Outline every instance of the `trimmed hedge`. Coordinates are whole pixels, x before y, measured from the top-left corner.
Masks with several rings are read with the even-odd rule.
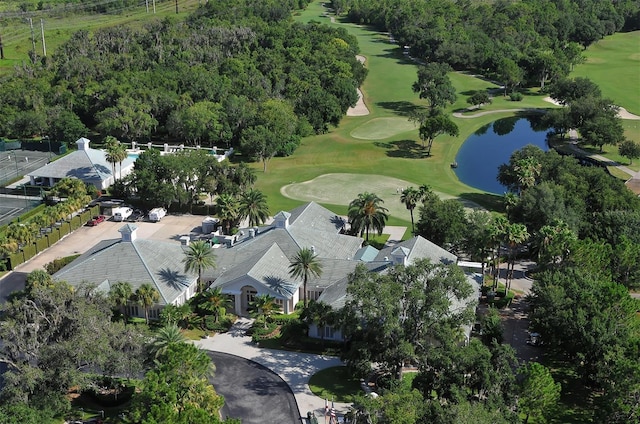
[[[83,221],[82,223],[81,218],[79,215],[77,215],[73,217],[70,222],[71,231],[73,231],[79,228],[83,225]]]
[[[43,251],[49,247],[49,241],[47,237],[43,237],[36,239],[35,245],[36,249],[37,252],[41,252]]]
[[[71,232],[71,228],[69,223],[65,221],[63,222],[62,222],[60,228],[59,226],[60,238],[62,238]]]
[[[9,269],[14,269],[19,265],[25,262],[24,255],[22,251],[20,251],[12,254],[8,256],[9,262]]]
[[[46,235],[48,239],[48,243],[50,247],[51,246],[60,240],[60,233],[58,229],[56,228],[52,228],[52,231]]]
[[[45,265],[45,269],[48,274],[52,275],[59,271],[65,266],[70,263],[81,255],[77,254],[77,255],[73,255],[61,258],[56,259],[50,262]]]
[[[27,261],[33,257],[37,254],[37,252],[35,244],[30,244],[32,245],[24,246],[22,250],[24,255],[24,260]]]
[[[299,320],[299,318],[298,314],[279,314],[277,315],[273,315],[270,319],[274,322],[282,325],[294,322]]]

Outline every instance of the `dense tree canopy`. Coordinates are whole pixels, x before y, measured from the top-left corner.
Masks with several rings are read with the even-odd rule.
[[[432,264],[427,260],[420,260],[413,265],[393,267],[387,274],[370,273],[364,266],[358,266],[350,277],[347,289],[349,299],[342,314],[352,318],[344,330],[344,336],[350,340],[348,349],[343,358],[353,370],[367,374],[371,363],[377,363],[381,369],[397,377],[404,363],[413,363],[423,356],[429,345],[447,340],[452,342],[461,340],[460,326],[472,320],[475,305],[471,303],[454,311],[451,307],[454,302],[460,302],[472,296],[472,289],[461,270],[455,265]]]
[[[239,146],[241,140],[249,156],[265,160],[276,154],[289,154],[296,148],[299,137],[327,130],[330,125],[337,125],[349,107],[357,102],[356,89],[364,79],[367,70],[355,58],[358,48],[356,39],[344,30],[314,23],[304,24],[292,22],[291,10],[307,5],[305,1],[226,0],[205,3],[183,22],[170,18],[150,21],[141,26],[116,26],[93,31],[79,30],[53,54],[44,68],[38,61],[27,70],[5,80],[0,95],[0,135],[8,137],[48,136],[55,140],[70,141],[88,128],[116,137],[124,142],[143,141],[167,137],[186,144]],[[260,141],[264,146],[253,146]]]
[[[574,65],[581,62],[583,49],[600,39],[622,29],[638,29],[639,5],[632,0],[609,2],[594,0],[540,0],[484,2],[436,0],[332,0],[335,10],[345,13],[352,22],[370,24],[391,32],[400,46],[409,46],[411,55],[427,63],[445,63],[456,69],[482,70],[486,75],[504,83],[506,92],[521,84],[544,86],[546,82],[568,74]]]

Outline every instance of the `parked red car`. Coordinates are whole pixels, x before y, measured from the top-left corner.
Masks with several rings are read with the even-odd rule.
[[[105,221],[106,217],[103,215],[97,215],[99,216],[95,216],[90,220],[87,223],[88,226],[95,226],[104,221]]]

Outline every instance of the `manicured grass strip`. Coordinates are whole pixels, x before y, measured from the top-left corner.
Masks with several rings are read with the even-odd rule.
[[[570,76],[575,77],[580,76],[589,78],[599,86],[604,96],[613,100],[616,104],[625,108],[633,114],[640,115],[640,79],[637,74],[640,67],[640,31],[618,33],[607,37],[590,46],[584,53],[586,62],[577,66]]]
[[[351,137],[367,140],[382,140],[409,131],[416,129],[416,125],[405,118],[381,117],[383,118],[375,118],[365,122],[351,132]]]
[[[336,402],[346,403],[353,402],[355,395],[360,394],[361,390],[359,379],[350,376],[346,366],[339,366],[325,369],[320,371],[312,376],[309,381],[309,387],[313,394],[324,399],[332,400]]]

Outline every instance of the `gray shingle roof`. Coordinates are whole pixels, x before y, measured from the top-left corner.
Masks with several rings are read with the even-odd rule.
[[[197,274],[185,273],[182,261],[184,257],[184,250],[180,244],[157,241],[137,239],[132,242],[126,242],[119,239],[113,239],[100,242],[54,275],[54,279],[65,281],[76,286],[84,281],[105,287],[104,283],[108,282],[109,287],[120,281],[129,282],[134,291],[145,283],[149,283],[157,289],[160,295],[159,305],[165,305],[173,302],[192,284],[197,280]]]
[[[288,258],[275,242],[267,250],[251,257],[231,268],[228,271],[224,270],[212,285],[212,287],[224,287],[234,283],[242,279],[250,279],[253,283],[257,283],[266,288],[271,294],[280,298],[289,298],[295,293],[302,282],[294,280],[289,276],[288,268],[290,263]]]
[[[304,228],[318,230],[324,232],[329,232],[338,233],[343,227],[345,223],[342,218],[325,208],[314,202],[309,202],[291,211],[289,220],[291,224],[299,228]]]
[[[443,263],[445,264],[456,263],[457,259],[456,255],[449,252],[439,246],[420,236],[416,236],[411,239],[404,241],[393,246],[382,249],[375,258],[376,261],[383,261],[385,256],[391,260],[394,255],[402,255],[408,257],[408,263],[411,264],[417,259],[428,258],[434,263]],[[402,250],[396,250],[400,248]]]
[[[206,271],[206,279],[215,280],[214,286],[226,285],[241,278],[250,278],[270,291],[275,286],[291,284],[288,274],[289,261],[303,248],[314,248],[323,266],[322,277],[312,279],[309,283],[311,287],[317,286],[325,288],[352,272],[355,267],[354,255],[362,245],[362,238],[339,234],[343,221],[333,213],[312,201],[289,212],[282,211],[275,215],[274,220],[289,218],[289,228],[276,227],[275,223],[268,227],[262,227],[254,238],[250,238],[247,231],[238,243],[229,248],[223,247],[216,250],[218,269]],[[294,281],[296,290],[303,281]],[[274,256],[277,249],[281,256]],[[290,288],[284,287],[285,292]]]
[[[106,159],[106,152],[99,150],[90,148],[86,150],[79,150],[50,163],[28,174],[36,178],[40,177],[47,178],[56,178],[61,179],[67,177],[74,177],[82,180],[86,182],[94,182],[107,180],[113,176],[112,166]],[[133,163],[135,159],[127,157],[122,163],[122,168],[125,168]],[[120,165],[116,164],[116,173],[120,169]]]

